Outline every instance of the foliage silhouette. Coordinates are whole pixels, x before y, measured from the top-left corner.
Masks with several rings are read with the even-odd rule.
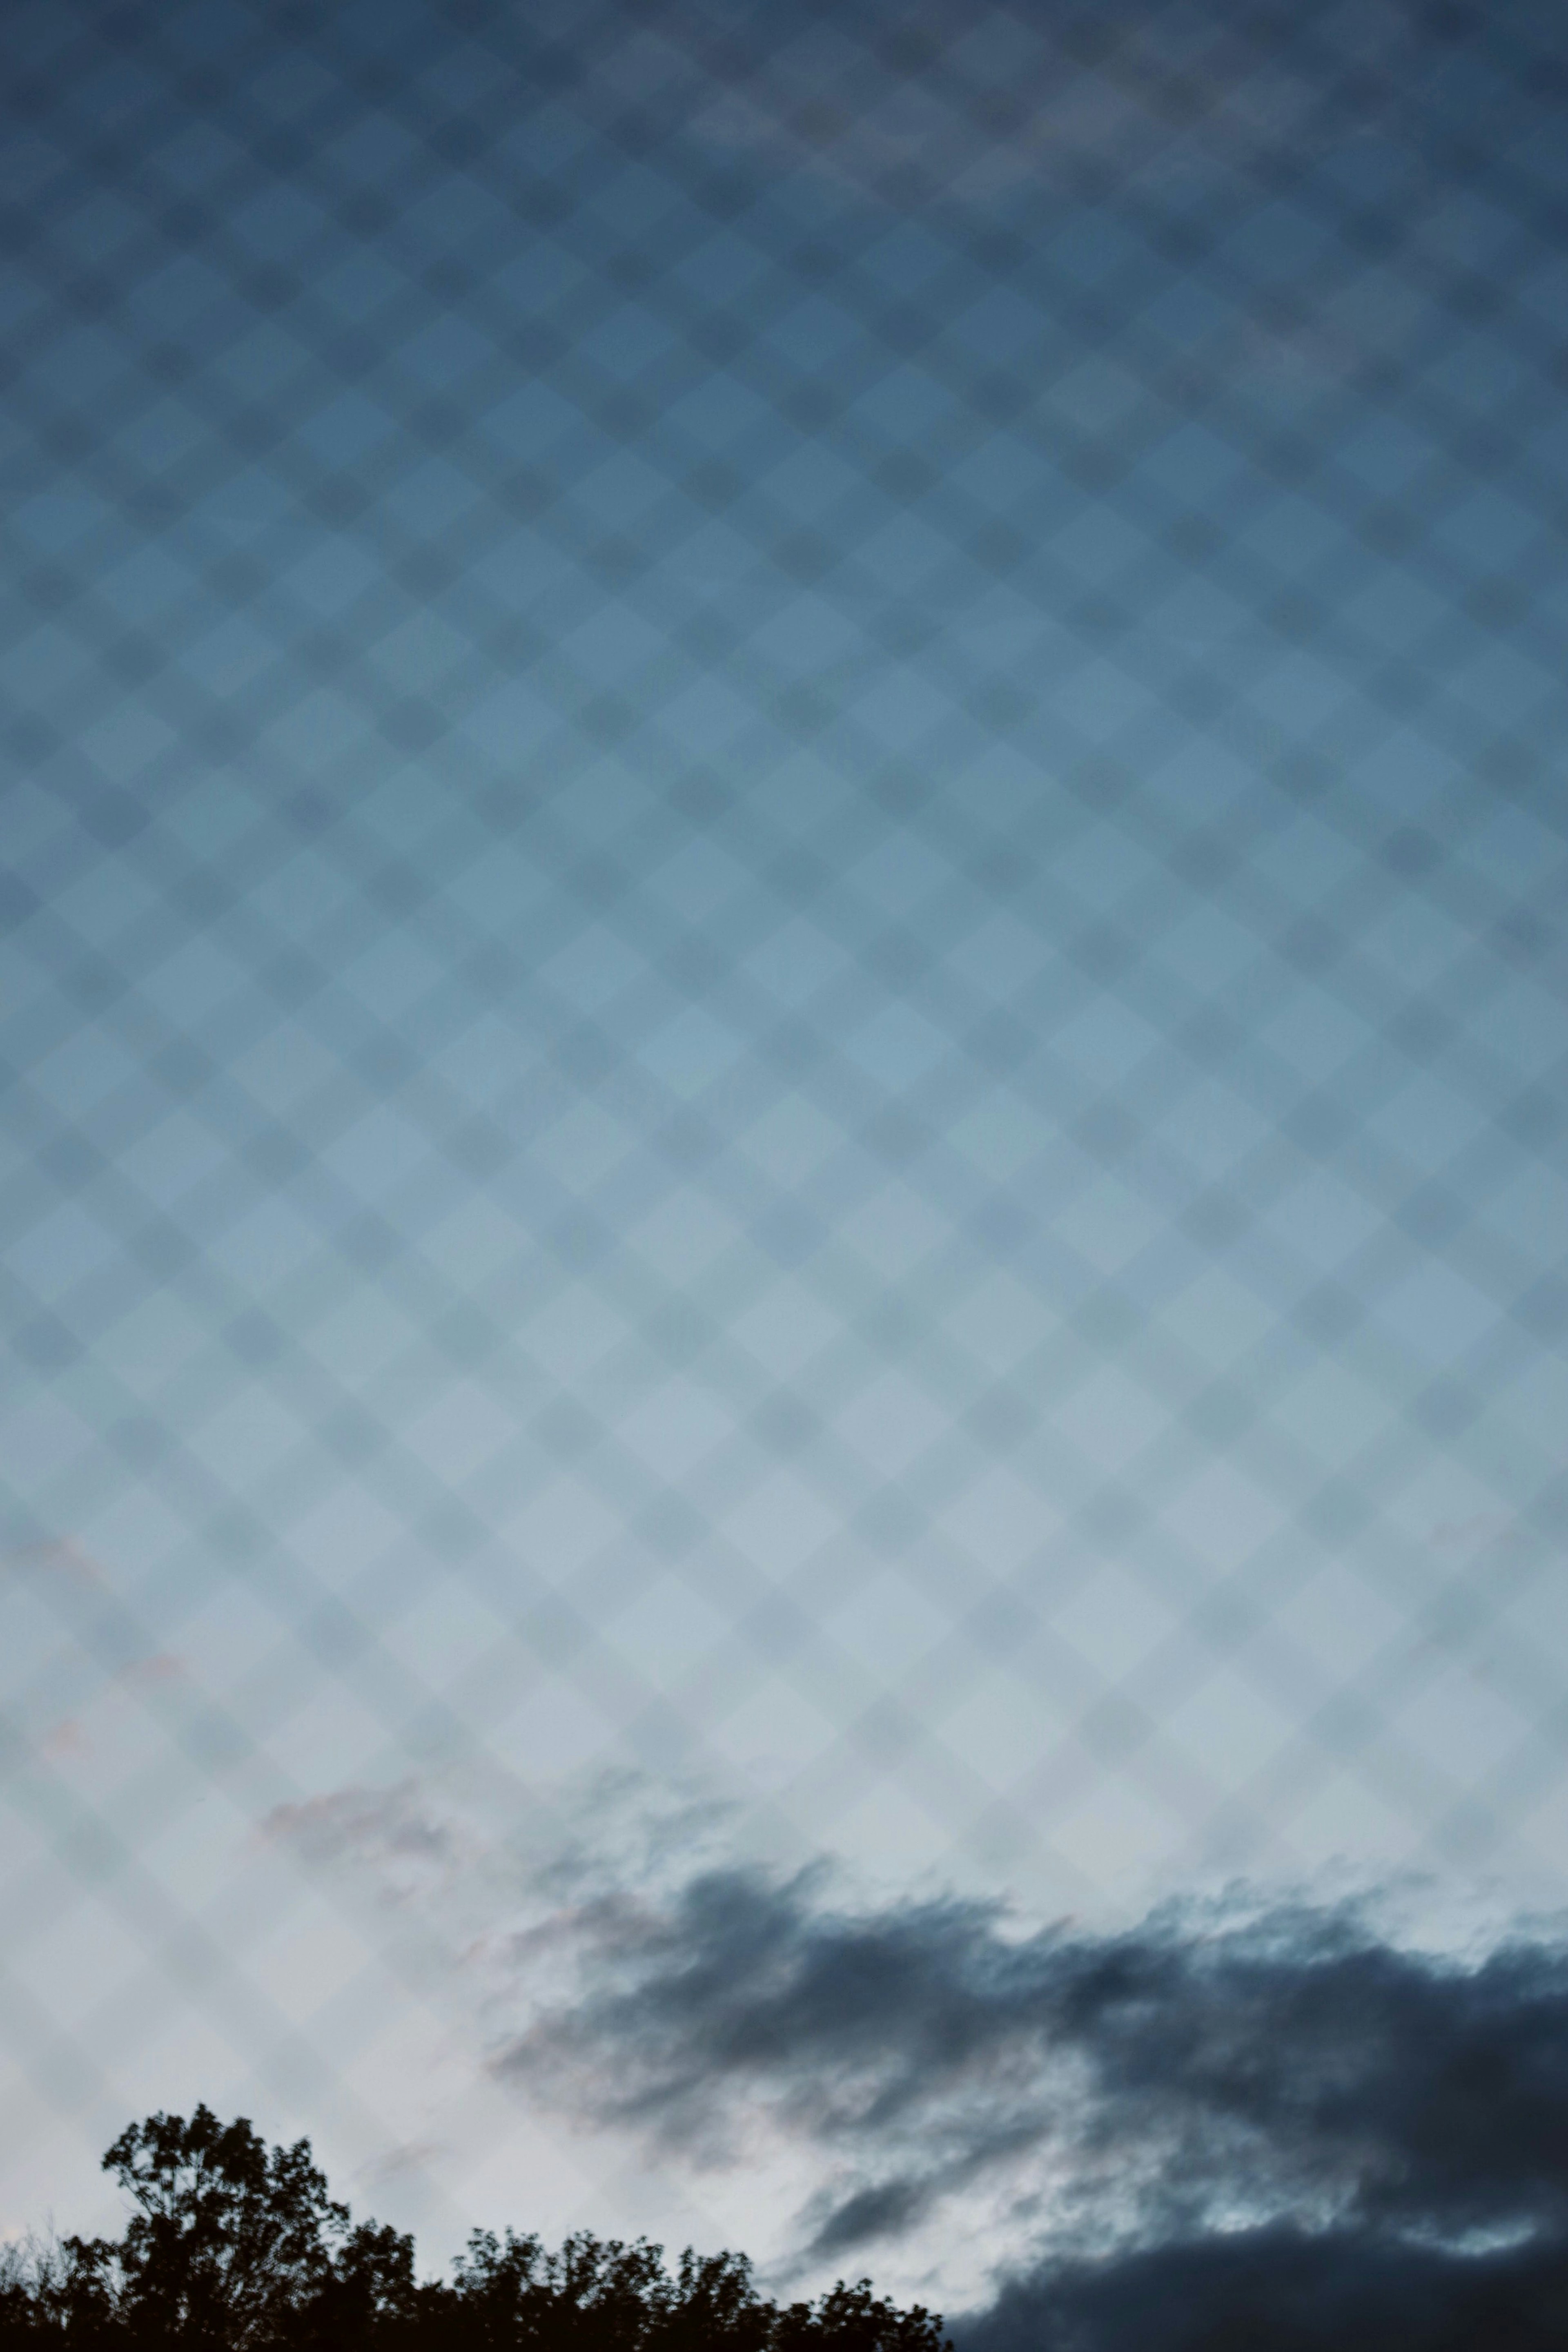
[[[122,2132],[102,2159],[134,2206],[122,2237],[27,2242],[0,2257],[0,2346],[7,2352],[949,2352],[939,2315],[875,2297],[868,2282],[838,2285],[813,2302],[781,2305],[759,2294],[747,2256],[684,2252],[672,2273],[659,2246],[576,2234],[551,2251],[536,2236],[475,2231],[447,2280],[417,2278],[413,2237],[375,2222],[354,2223],[314,2164],[308,2141],[269,2148],[244,2117],[225,2125],[203,2105],[188,2119],[159,2114]]]

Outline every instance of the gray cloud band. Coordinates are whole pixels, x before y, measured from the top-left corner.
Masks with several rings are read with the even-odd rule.
[[[726,1864],[694,1873],[602,1864],[587,1847],[530,1873],[522,1924],[486,1931],[464,1956],[486,1984],[493,2074],[551,2107],[699,2166],[737,2161],[763,2119],[808,2158],[821,2186],[797,2218],[800,2265],[859,2262],[878,2246],[940,2242],[946,2206],[978,2189],[1001,2219],[998,2292],[956,2328],[963,2351],[1183,2351],[1267,2326],[1270,2343],[1431,2345],[1561,2343],[1568,2302],[1568,1948],[1541,1938],[1500,1945],[1469,1965],[1392,1944],[1356,1906],[1166,1910],[1118,1935],[1061,1927],[1019,1936],[999,1906],[956,1900],[849,1907],[822,1867],[790,1875]],[[408,1792],[328,1801],[277,1825],[321,1860],[357,1855],[408,1896],[410,1867],[444,1906],[469,1868],[460,1843]]]
[[[862,2178],[815,2222],[815,2249],[835,2252],[907,2228],[953,2189],[1049,2144],[1064,2156],[1062,2200],[1088,2237],[1167,2238],[1206,2227],[1280,2218],[1463,2241],[1479,2232],[1559,2230],[1568,2217],[1568,1955],[1539,1946],[1500,1950],[1469,1969],[1388,1947],[1350,1911],[1297,1908],[1228,1926],[1175,1912],[1116,1937],[1048,1932],[1010,1939],[997,1911],[953,1902],[852,1915],[827,1906],[816,1874],[777,1884],[746,1870],[706,1874],[661,1907],[604,1900],[577,1916],[581,1997],[538,2018],[495,2055],[497,2073],[676,2146],[718,2147],[729,2116],[766,2103],[790,2129],[850,2159]]]
[[[1557,2240],[1469,2254],[1343,2230],[1315,2236],[1283,2229],[1240,2232],[1140,2252],[1092,2264],[1056,2265],[1007,2284],[989,2309],[953,2327],[959,2352],[1558,2352],[1568,2335],[1568,2257]]]

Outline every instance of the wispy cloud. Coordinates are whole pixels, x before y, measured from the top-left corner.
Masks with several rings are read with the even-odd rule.
[[[1369,142],[1398,153],[1400,173],[1428,175],[1416,121],[1428,102],[1420,30],[1408,11],[1374,0],[1343,22],[1311,21],[1285,0],[1241,12],[1137,0],[1118,10],[870,5],[838,12],[737,11],[694,0],[595,38],[570,12],[559,36],[573,61],[572,110],[637,156],[650,146],[753,176],[758,185],[809,191],[813,236],[836,213],[850,231],[849,252],[890,215],[945,214],[968,234],[1018,205],[1086,239],[1076,259],[1085,300],[1141,316],[1147,272],[1168,276],[1170,241],[1227,257],[1204,278],[1205,302],[1172,309],[1160,331],[1171,338],[1172,391],[1192,380],[1270,399],[1330,396],[1408,352],[1431,289],[1367,252],[1349,251],[1328,268],[1311,231],[1285,280],[1263,264],[1249,227],[1266,210],[1281,251],[1300,233],[1301,181],[1332,157]],[[1106,203],[1134,233],[1097,242],[1093,215]],[[1046,351],[1030,360],[1047,383],[1056,362]],[[964,330],[971,340],[988,331],[977,311]],[[998,360],[1020,364],[1004,342]]]
[[[63,1578],[73,1585],[97,1590],[106,1584],[105,1573],[97,1560],[72,1538],[46,1538],[0,1552],[0,1573],[25,1574]]]
[[[969,2334],[994,2352],[1021,2341],[1120,2347],[1209,2342],[1148,2321],[1177,2277],[1207,2326],[1241,2308],[1297,2315],[1304,2345],[1355,2308],[1465,2307],[1500,2281],[1522,2295],[1568,2248],[1568,1945],[1540,1933],[1455,1957],[1395,1941],[1358,1903],[1184,1906],[1113,1934],[1061,1925],[1023,1930],[1001,1906],[949,1898],[854,1904],[825,1865],[781,1872],[706,1855],[683,1874],[674,1846],[605,1868],[588,1843],[507,1875],[473,1847],[464,1862],[415,1785],[376,1798],[353,1794],[277,1822],[279,1833],[331,1858],[397,1882],[412,1857],[442,1874],[441,1906],[469,1914],[451,1949],[491,2075],[549,2109],[694,2173],[765,2166],[789,2150],[800,2191],[782,2273],[920,2259],[925,2275],[964,2280],[943,2249],[985,2243],[992,2297],[971,2264]]]
[[[933,6],[742,20],[703,5],[664,11],[601,52],[579,100],[622,121],[648,121],[725,153],[879,202],[988,203],[1029,185],[1074,185],[1110,170],[1127,189],[1145,180],[1215,169],[1245,170],[1362,131],[1379,98],[1398,93],[1398,58],[1410,43],[1399,12],[1375,6],[1363,11],[1354,60],[1301,37],[1285,15],[1217,24],[1213,12],[1139,5],[1113,18],[985,6],[962,13]]]
[[[409,1780],[386,1790],[345,1789],[274,1809],[265,1825],[267,1836],[289,1847],[305,1861],[321,1870],[347,1863],[371,1878],[382,1900],[404,1902],[438,1896],[465,1859],[477,1860],[473,1839],[458,1819],[437,1811],[432,1800]]]

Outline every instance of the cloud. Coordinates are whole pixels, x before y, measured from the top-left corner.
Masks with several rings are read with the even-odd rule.
[[[350,1788],[275,1808],[264,1822],[264,1835],[321,1871],[345,1864],[371,1875],[382,1901],[402,1904],[438,1901],[469,1852],[470,1839],[460,1821],[435,1810],[430,1799],[411,1780],[381,1791]]]
[[[1051,259],[1043,284],[1032,263],[1010,285],[1075,347],[1083,336],[1067,285],[1082,268],[1086,299],[1129,321],[1165,294],[1148,352],[1166,394],[1183,401],[1209,387],[1285,403],[1333,395],[1407,354],[1432,293],[1402,262],[1346,247],[1336,262],[1301,231],[1302,176],[1368,141],[1397,152],[1403,173],[1428,174],[1431,45],[1409,10],[1375,0],[1327,28],[1285,0],[1248,11],[1137,0],[1118,9],[969,7],[879,0],[836,11],[736,10],[694,0],[635,17],[614,13],[594,37],[579,10],[557,32],[574,66],[572,110],[637,160],[652,152],[704,183],[715,172],[804,193],[812,238],[837,215],[850,237],[846,256],[883,215],[946,215],[966,237],[1024,202],[1038,235],[1044,204]],[[1203,298],[1184,303],[1172,294],[1171,241],[1222,257],[1202,272]],[[909,320],[873,262],[858,279],[869,323]],[[1045,393],[1061,366],[1051,335],[1026,359],[999,341],[994,363],[1030,370]],[[975,350],[1009,332],[1009,306],[979,304],[963,332]],[[1122,210],[1130,236],[1099,236],[1095,209]],[[905,286],[934,338],[947,313]],[[1073,260],[1055,232],[1074,220],[1088,240]],[[1326,228],[1343,202],[1337,186],[1319,206]]]
[[[916,5],[746,20],[702,5],[663,11],[601,51],[578,100],[626,131],[640,123],[776,173],[795,174],[875,203],[990,203],[1032,184],[1092,190],[1105,172],[1126,184],[1220,168],[1244,171],[1361,132],[1368,112],[1408,85],[1409,27],[1397,10],[1373,5],[1361,12],[1354,60],[1301,39],[1300,29],[1283,11],[1268,21],[1222,16],[1210,8],[1132,6],[1113,20],[988,6],[965,11]]]
[[[47,1538],[0,1552],[0,1572],[33,1573],[63,1578],[70,1584],[101,1590],[108,1580],[99,1562],[79,1545],[70,1538]]]
[[[503,1868],[411,1782],[378,1799],[360,1790],[275,1818],[276,1830],[339,1871],[349,1862],[401,1885],[409,1853],[435,1857],[431,1915],[457,1920],[449,1956],[489,2078],[667,2176],[792,2184],[778,2278],[871,2264],[939,2291],[967,2352],[1189,2352],[1230,2342],[1293,2346],[1543,2344],[1535,2317],[1568,2293],[1568,1945],[1543,1929],[1442,1953],[1394,1938],[1367,1903],[1218,1901],[1165,1908],[1116,1933],[1067,1924],[1025,1929],[1002,1905],[958,1899],[852,1901],[830,1866],[765,1867],[708,1850],[685,1866],[674,1808],[655,1836],[615,1831],[598,1853],[586,1832],[550,1858],[541,1819]]]
[[[1006,2284],[987,2311],[950,2324],[958,2352],[1558,2352],[1568,2333],[1568,2252],[1557,2242],[1469,2254],[1350,2232],[1313,2236],[1281,2229],[1249,2231],[1142,2252],[1093,2264],[1052,2266]]]
[[[574,1918],[580,1990],[494,2053],[496,2073],[674,2149],[722,2157],[735,2124],[762,2109],[846,2168],[847,2186],[817,2219],[815,2245],[836,2252],[904,2230],[960,2188],[1049,2157],[1062,2233],[1144,2239],[1297,2215],[1336,2226],[1444,2234],[1568,2228],[1568,1952],[1537,1946],[1499,1949],[1470,1967],[1390,1947],[1354,1908],[1279,1910],[1243,1919],[1173,1910],[1114,1937],[1049,1929],[1017,1938],[998,1908],[950,1901],[859,1912],[833,1908],[815,1871],[781,1883],[738,1868],[696,1877],[666,1904],[602,1903]]]
[[[381,2188],[411,2180],[423,2182],[427,2171],[452,2153],[447,2142],[433,2137],[423,2137],[395,2144],[382,2153],[376,2159],[361,2168],[360,2178],[372,2187]]]
[[[183,1684],[189,1678],[189,1667],[183,1657],[173,1652],[156,1652],[131,1661],[120,1671],[120,1680],[131,1688],[156,1689]]]

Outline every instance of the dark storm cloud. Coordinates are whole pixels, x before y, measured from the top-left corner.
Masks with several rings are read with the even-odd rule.
[[[988,2310],[950,2324],[959,2352],[1556,2352],[1568,2338],[1568,2253],[1558,2241],[1468,2254],[1341,2231],[1312,2237],[1285,2230],[1261,2230],[1156,2249],[1093,2264],[1054,2266],[1006,2285]]]
[[[701,1875],[663,1904],[601,1897],[551,1929],[576,1944],[577,1996],[535,2019],[495,2054],[499,2074],[700,2158],[720,2154],[737,2122],[762,2110],[833,2160],[837,2188],[809,2216],[815,2251],[836,2253],[905,2230],[947,2196],[985,2178],[1003,2187],[1047,2156],[1080,2231],[1146,2242],[1217,2226],[1293,2220],[1362,2233],[1429,2233],[1454,2243],[1484,2232],[1557,2231],[1568,2225],[1568,1953],[1538,1944],[1502,1948],[1468,1967],[1391,1946],[1354,1909],[1292,1908],[1240,1920],[1174,1910],[1116,1937],[1052,1930],[1018,1938],[997,1910],[958,1901],[839,1911],[815,1873],[780,1883],[740,1869]],[[511,1957],[525,1972],[535,1939],[520,1937]]]
[[[915,2259],[967,2240],[975,2308],[948,2315],[958,2352],[1354,2352],[1397,2344],[1406,2352],[1543,2352],[1568,2340],[1568,1946],[1542,1933],[1497,1941],[1467,1958],[1412,1948],[1379,1929],[1369,1905],[1181,1905],[1114,1934],[1067,1925],[1023,1934],[1000,1906],[957,1900],[849,1905],[825,1864],[792,1875],[733,1865],[694,1869],[638,1815],[593,1841],[585,1832],[498,1864],[453,1811],[412,1780],[381,1794],[356,1790],[274,1816],[277,1835],[337,1875],[356,1866],[451,1922],[450,1964],[487,2021],[491,2074],[578,2123],[627,2137],[668,2163],[758,2168],[782,2143],[798,2185],[784,2277]],[[409,1858],[437,1870],[413,1887]]]

